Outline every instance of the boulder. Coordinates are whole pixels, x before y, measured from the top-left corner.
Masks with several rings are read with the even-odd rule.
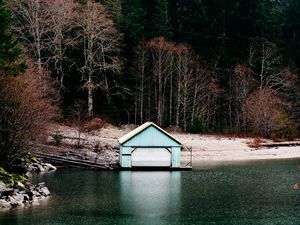
[[[37,172],[45,172],[46,171],[42,165],[38,164],[37,163],[38,167]]]
[[[18,202],[22,202],[27,201],[29,200],[29,196],[26,194],[22,194],[18,193],[14,195],[14,199]]]
[[[39,198],[37,197],[33,197],[31,204],[34,206],[40,205],[39,204]]]
[[[293,186],[293,189],[296,190],[300,188],[300,184],[299,183],[295,183]]]
[[[16,187],[20,189],[25,189],[25,185],[23,183],[19,182],[17,182]]]
[[[44,196],[46,196],[50,195],[50,192],[48,188],[46,187],[42,187],[41,189],[41,193],[42,192]]]
[[[40,196],[42,195],[37,191],[36,190],[32,190],[32,195],[37,197]]]
[[[56,167],[49,163],[44,163],[43,166],[46,171],[55,171],[58,169]]]
[[[0,190],[4,190],[6,187],[5,183],[2,181],[0,181]]]
[[[22,194],[27,194],[27,189],[22,189],[24,190],[21,190],[17,193]]]
[[[8,196],[13,194],[14,193],[14,189],[12,188],[7,188],[2,191],[2,196]]]
[[[19,205],[19,203],[14,197],[10,196],[8,196],[8,201],[12,207],[15,207]]]
[[[45,182],[40,182],[39,184],[38,182],[38,187],[44,187],[45,186]]]
[[[23,202],[24,198],[22,194],[15,194],[12,198],[17,202]]]
[[[7,201],[3,199],[0,199],[0,209],[7,209],[11,208],[11,204]]]
[[[49,168],[48,171],[53,171],[57,170],[57,168],[51,164],[50,163],[46,163],[46,164]]]

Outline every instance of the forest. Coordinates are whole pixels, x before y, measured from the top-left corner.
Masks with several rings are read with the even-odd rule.
[[[299,134],[299,96],[298,69],[300,65],[300,2],[295,0],[154,0],[105,0],[99,1],[85,0],[0,0],[0,134],[1,149],[12,145],[16,150],[30,140],[35,140],[45,127],[46,122],[54,119],[60,121],[69,120],[76,116],[85,120],[98,117],[117,125],[130,123],[141,124],[149,120],[163,127],[170,127],[193,133],[224,133],[253,134],[268,137],[293,138]]]

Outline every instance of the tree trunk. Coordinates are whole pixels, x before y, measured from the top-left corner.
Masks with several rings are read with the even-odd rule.
[[[93,116],[93,92],[92,83],[91,74],[89,74],[88,87],[88,116],[91,117]]]
[[[140,100],[140,124],[144,123],[143,122],[143,106],[144,90],[144,75],[145,67],[144,62],[145,64],[144,59],[145,61],[144,56],[145,58],[144,53],[143,51],[142,61],[143,59],[142,63],[141,74],[141,85]]]
[[[159,63],[158,68],[158,99],[157,117],[157,122],[159,126],[162,126],[162,101],[163,95],[162,90],[163,86],[162,81],[162,58],[161,51],[159,54],[158,65]]]
[[[169,103],[169,124],[172,125],[172,105],[173,89],[173,75],[171,71],[170,78],[170,88]]]
[[[179,125],[179,118],[180,100],[181,84],[181,57],[179,54],[178,63],[178,70],[177,87],[177,100],[176,117],[176,126],[178,129]]]

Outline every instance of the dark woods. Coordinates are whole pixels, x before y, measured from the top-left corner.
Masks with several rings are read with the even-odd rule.
[[[290,138],[297,134],[299,111],[298,100],[299,92],[298,79],[300,31],[298,20],[300,12],[300,4],[294,0],[275,1],[271,0],[235,0],[231,1],[217,0],[169,0],[107,0],[103,1],[43,0],[9,0],[8,5],[11,10],[14,24],[10,26],[10,31],[19,38],[21,44],[37,70],[49,70],[57,85],[56,94],[61,95],[61,108],[63,116],[70,118],[79,104],[87,117],[100,116],[116,124],[123,123],[141,124],[149,119],[164,127],[173,126],[191,132],[253,133],[269,137],[273,136]]]

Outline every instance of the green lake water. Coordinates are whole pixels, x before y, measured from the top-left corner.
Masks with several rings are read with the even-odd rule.
[[[23,209],[16,209],[6,212],[0,212],[0,225],[96,225],[100,224],[133,225],[161,225],[174,224],[178,225],[189,224],[222,224],[226,225],[259,224],[265,225],[269,224],[300,225],[300,190],[293,190],[293,184],[300,181],[300,161],[278,161],[276,162],[256,163],[235,165],[201,166],[194,166],[193,171],[125,171],[117,172],[70,169],[62,169],[55,172],[41,175],[34,178],[34,182],[45,182],[52,194],[51,198],[40,206]]]

